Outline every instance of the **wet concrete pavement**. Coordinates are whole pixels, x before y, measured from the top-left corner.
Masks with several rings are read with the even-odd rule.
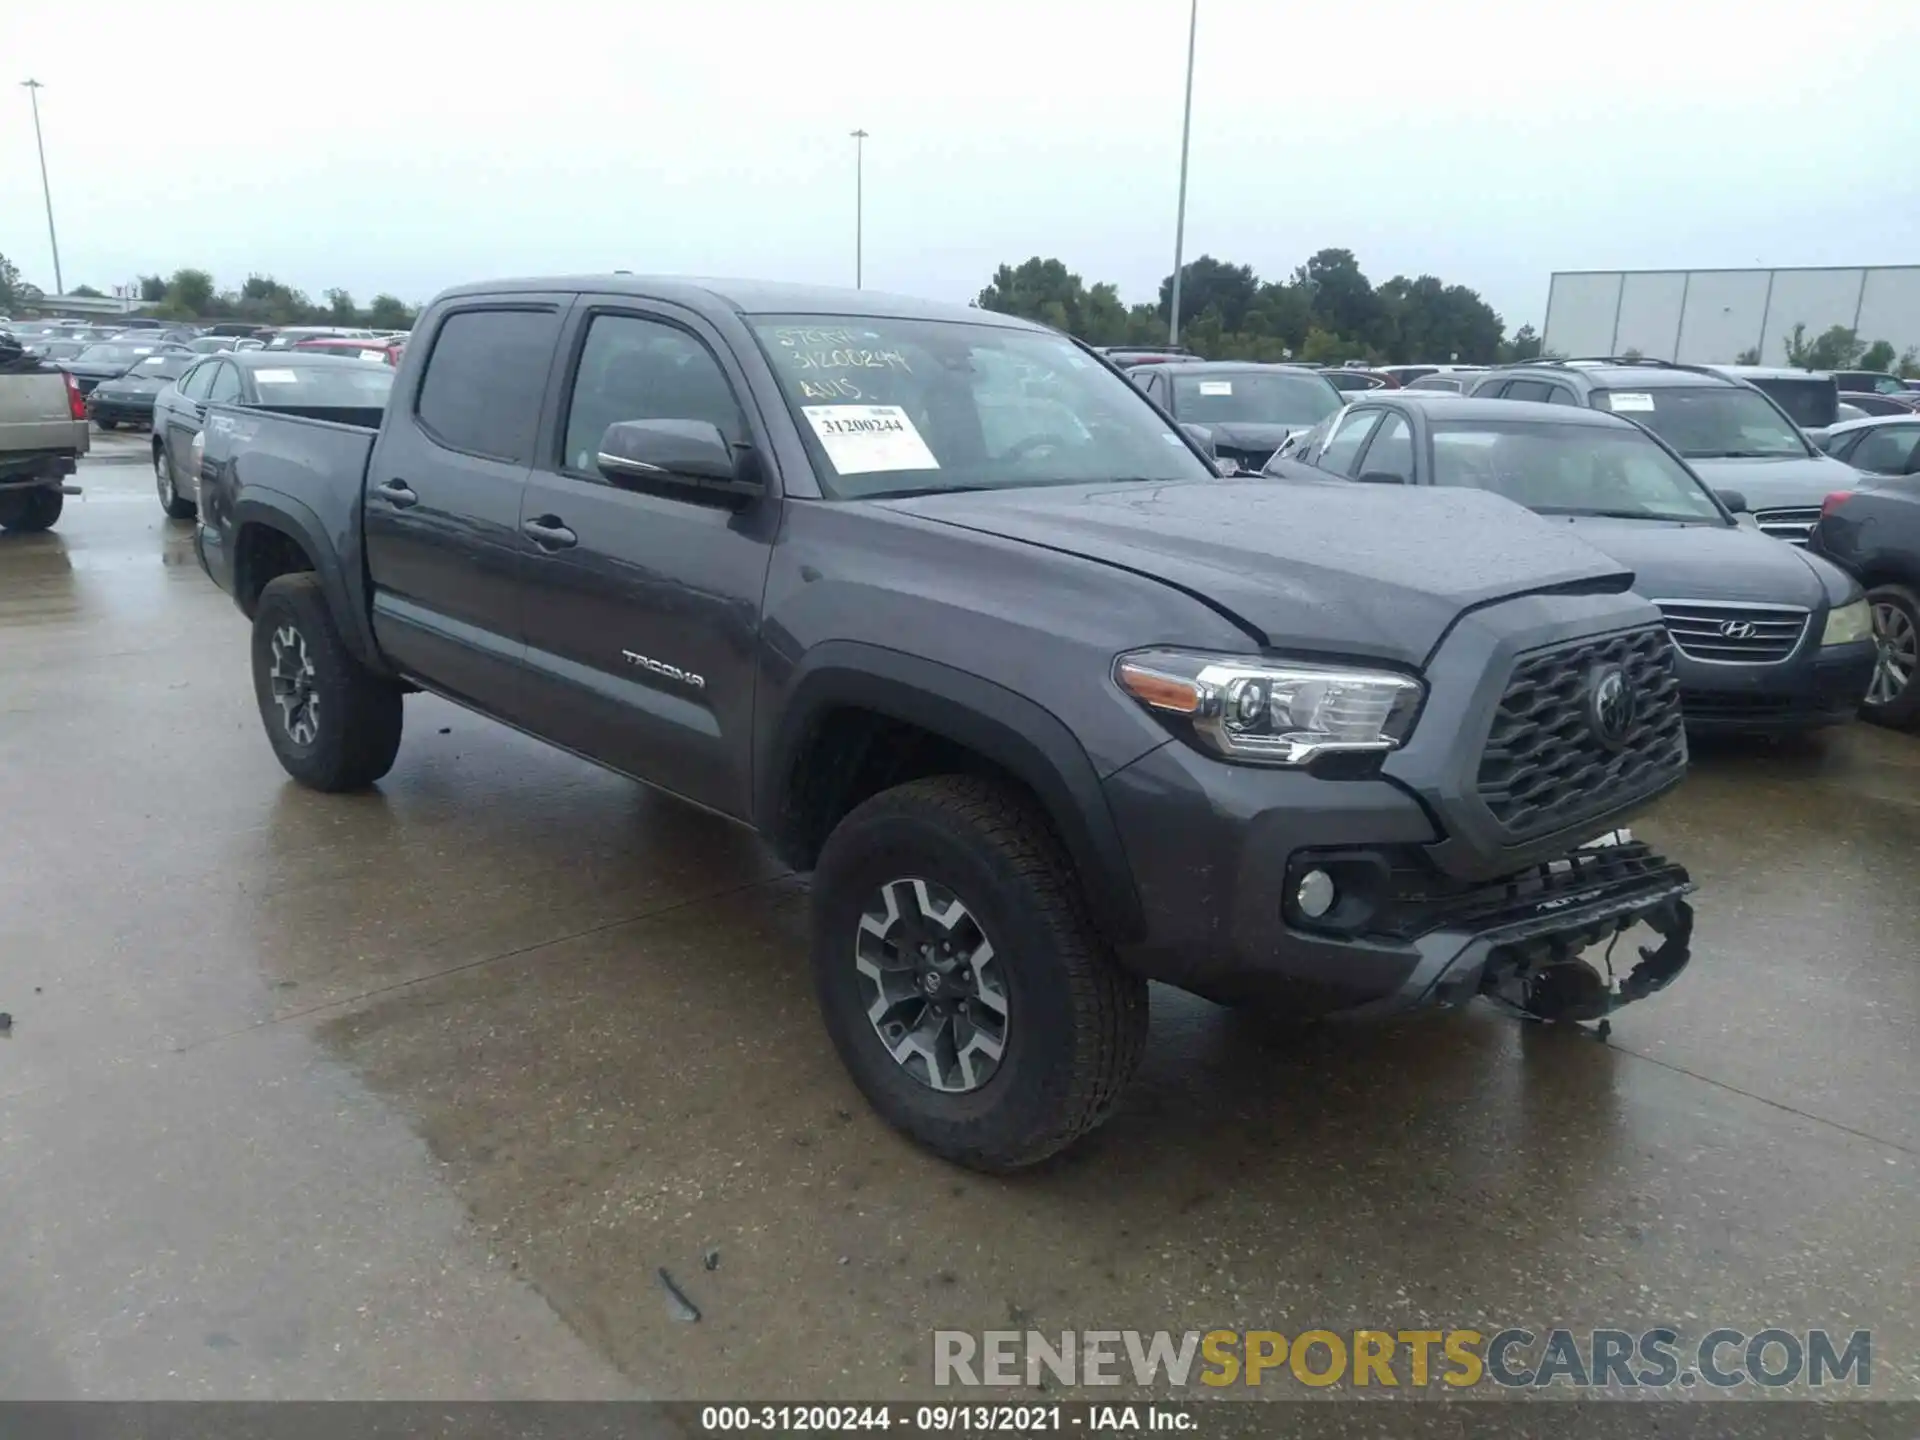
[[[194,566],[186,526],[163,519],[144,466],[99,463],[53,534],[0,543],[0,1006],[16,1019],[0,1058],[0,1396],[721,1396],[883,1398],[929,1393],[932,1329],[1609,1326],[1873,1328],[1875,1395],[1918,1396],[1920,919],[1920,740],[1857,727],[1808,746],[1717,749],[1640,830],[1691,866],[1701,886],[1694,967],[1672,990],[1620,1016],[1611,1044],[1526,1030],[1488,1012],[1290,1035],[1158,989],[1149,1056],[1120,1116],[1090,1144],[1036,1175],[991,1181],[928,1160],[875,1121],[840,1070],[815,1018],[804,961],[804,890],[741,832],[427,697],[411,699],[400,762],[376,794],[322,798],[287,782],[260,735],[248,680],[245,622]],[[697,1326],[673,1320],[654,1274],[664,1265],[705,1313]]]

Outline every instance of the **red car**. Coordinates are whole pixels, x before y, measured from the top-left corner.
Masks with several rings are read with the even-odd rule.
[[[295,351],[329,354],[350,358],[381,361],[389,365],[397,365],[404,346],[404,340],[382,337],[358,339],[339,337],[317,337],[299,342],[289,348]]]

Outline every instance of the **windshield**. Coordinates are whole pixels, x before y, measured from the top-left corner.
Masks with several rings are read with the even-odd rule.
[[[1213,472],[1131,385],[1064,338],[1048,333],[952,321],[823,316],[759,316],[751,321],[807,442],[825,494],[848,499],[948,490],[991,489],[1120,481],[1162,482],[1213,478]]]
[[[1811,452],[1801,436],[1766,396],[1740,385],[1719,387],[1663,387],[1651,391],[1601,390],[1594,392],[1595,408],[1608,409],[1648,427],[1686,458],[1736,458],[1803,457]]]
[[[152,354],[156,347],[149,344],[138,345],[119,343],[91,344],[76,358],[80,363],[130,365],[141,358]]]
[[[361,408],[385,407],[395,372],[385,365],[334,363],[301,363],[291,354],[285,364],[254,369],[253,376],[262,406]]]
[[[1173,373],[1174,413],[1183,421],[1206,425],[1240,423],[1299,426],[1310,426],[1342,407],[1340,393],[1314,372],[1244,371],[1223,375],[1201,376]]]
[[[1656,444],[1639,432],[1579,424],[1547,424],[1502,420],[1435,420],[1432,426],[1435,483],[1489,490],[1543,514],[1582,514],[1653,520],[1728,523],[1706,489]]]
[[[169,380],[177,378],[199,358],[190,353],[189,354],[150,355],[139,361],[128,373],[128,379]]]

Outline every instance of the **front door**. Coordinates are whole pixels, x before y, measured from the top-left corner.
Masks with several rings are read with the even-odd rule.
[[[194,492],[190,448],[193,437],[200,428],[210,387],[223,362],[203,361],[181,378],[176,394],[163,416],[156,412],[156,423],[161,426],[160,441],[165,447],[172,465],[177,490],[189,498]]]
[[[560,297],[516,297],[511,301],[483,301],[443,312],[434,333],[414,342],[429,347],[424,369],[414,372],[405,395],[397,387],[389,400],[387,420],[370,459],[364,504],[366,552],[376,638],[387,657],[410,678],[509,721],[525,724],[519,602],[525,567],[519,529],[522,496],[565,301]]]
[[[771,493],[741,510],[664,485],[643,489],[615,485],[600,475],[593,461],[607,425],[633,419],[710,420],[735,445],[768,454],[739,401],[745,383],[723,345],[696,318],[669,309],[645,310],[610,299],[580,303],[570,324],[567,376],[554,427],[528,480],[520,518],[530,561],[524,604],[527,671],[543,734],[595,759],[724,813],[742,818],[749,813],[751,736],[759,613],[779,504]]]

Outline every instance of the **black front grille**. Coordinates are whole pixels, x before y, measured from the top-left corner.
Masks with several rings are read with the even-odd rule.
[[[1650,849],[1644,842],[1630,840],[1575,850],[1567,856],[1490,882],[1458,881],[1411,863],[1393,867],[1368,929],[1408,940],[1439,929],[1485,933],[1570,911],[1577,920],[1580,907],[1646,892],[1658,892],[1689,884],[1686,871]]]
[[[1682,653],[1692,659],[1723,664],[1775,664],[1792,657],[1808,625],[1808,611],[1797,606],[1745,605],[1700,601],[1664,600],[1657,602],[1672,639]]]
[[[1522,655],[1516,663],[1493,722],[1478,772],[1478,796],[1508,835],[1521,839],[1552,832],[1605,814],[1662,789],[1685,772],[1687,753],[1678,686],[1667,631],[1657,626],[1562,645]],[[1596,676],[1618,665],[1635,702],[1635,718],[1618,748],[1606,744],[1595,727],[1590,696]]]

